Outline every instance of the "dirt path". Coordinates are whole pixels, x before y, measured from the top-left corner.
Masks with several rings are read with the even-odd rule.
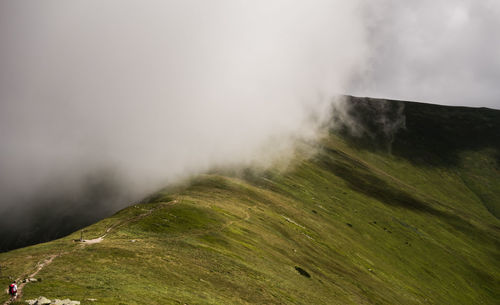
[[[106,234],[102,236],[97,238],[88,240],[84,240],[82,241],[84,244],[85,245],[93,244],[102,242],[102,241],[106,235]]]
[[[36,267],[36,270],[32,273],[27,276],[26,279],[30,279],[35,277],[44,267],[52,263],[54,259],[66,253],[61,253],[59,254],[51,255],[46,259],[42,262],[39,262]],[[22,282],[18,287],[17,297],[16,300],[18,300],[23,297],[22,296],[22,292],[24,287],[28,282]],[[15,300],[9,299],[3,303],[3,305],[7,305],[12,303]],[[22,281],[22,279],[17,279],[16,282],[18,283]]]
[[[151,209],[144,213],[137,216],[121,222],[112,225],[106,229],[105,234],[97,238],[92,239],[88,240],[83,240],[82,243],[84,245],[94,244],[102,242],[107,235],[113,230],[117,228],[138,220],[139,220],[150,215],[155,211],[164,207],[164,205],[170,205],[175,204],[179,201],[175,200],[174,200],[173,201],[166,203],[168,204],[163,204],[153,209]]]

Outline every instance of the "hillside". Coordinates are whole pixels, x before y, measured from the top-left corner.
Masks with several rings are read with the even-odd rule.
[[[500,111],[349,97],[346,103],[347,111],[334,116],[335,125],[318,145],[301,147],[287,169],[273,168],[262,172],[247,170],[235,172],[220,170],[197,177],[181,185],[169,187],[85,229],[85,239],[95,239],[87,243],[73,242],[80,237],[80,231],[57,240],[0,254],[1,284],[6,288],[10,278],[23,279],[33,274],[38,280],[23,287],[23,300],[45,297],[78,300],[83,304],[497,304],[500,296]],[[302,151],[315,149],[316,153],[311,157]]]

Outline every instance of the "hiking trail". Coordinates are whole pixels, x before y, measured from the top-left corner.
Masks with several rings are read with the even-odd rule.
[[[155,211],[164,207],[164,205],[170,204],[175,204],[179,201],[175,200],[174,200],[173,201],[166,203],[168,204],[163,204],[155,208],[148,210],[144,213],[137,216],[118,223],[112,225],[106,229],[105,234],[99,237],[93,239],[85,240],[81,241],[83,245],[95,244],[98,243],[102,242],[107,235],[113,230],[117,228],[127,224],[141,219],[150,215]]]
[[[8,305],[15,301],[21,300],[22,296],[22,290],[26,284],[30,283],[29,279],[33,278],[45,267],[52,263],[54,259],[75,251],[82,249],[83,248],[78,248],[71,251],[62,253],[49,255],[46,259],[41,262],[37,263],[35,271],[24,278],[29,280],[21,283],[23,277],[16,279],[16,282],[19,283],[18,287],[17,296],[15,300],[10,298],[1,305]],[[81,245],[84,247],[88,245],[94,244],[102,242],[107,235],[113,230],[117,228],[127,224],[131,222],[139,220],[150,215],[155,211],[163,207],[168,204],[174,204],[178,202],[176,199],[172,201],[161,205],[155,208],[148,210],[144,213],[126,220],[112,225],[106,229],[105,234],[99,237],[93,239],[85,240],[81,241]],[[8,288],[7,291],[8,294]]]
[[[46,259],[42,262],[37,263],[35,271],[27,276],[26,279],[30,279],[35,277],[44,267],[52,263],[54,259],[66,253],[59,253],[61,254],[57,254],[51,255]],[[4,302],[3,305],[7,305],[12,303],[12,302],[22,298],[22,291],[24,287],[30,281],[26,281],[19,284],[17,292],[17,296],[16,299],[10,299]],[[16,279],[16,282],[20,282],[22,280],[20,279]]]

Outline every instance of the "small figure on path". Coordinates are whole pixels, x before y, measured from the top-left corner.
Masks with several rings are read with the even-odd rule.
[[[13,281],[12,284],[9,285],[9,293],[11,297],[12,300],[15,300],[17,296],[17,286],[16,281]]]

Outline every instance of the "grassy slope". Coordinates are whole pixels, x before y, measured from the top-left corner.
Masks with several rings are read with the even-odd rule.
[[[412,155],[406,154],[404,142],[414,136],[411,119],[421,108],[407,112],[407,129],[394,144],[393,155],[361,146],[333,134],[324,140],[318,154],[314,158],[296,161],[288,172],[270,170],[262,174],[247,172],[239,178],[230,175],[214,174],[199,177],[188,186],[162,191],[148,199],[146,203],[132,206],[88,228],[87,238],[100,236],[112,225],[112,230],[102,243],[84,246],[70,241],[79,237],[79,233],[51,242],[0,254],[0,265],[9,267],[3,272],[17,277],[34,271],[36,263],[55,253],[62,254],[38,274],[42,282],[29,284],[24,288],[25,299],[43,296],[82,300],[82,304],[403,304],[495,304],[500,297],[499,234],[500,221],[494,216],[499,209],[500,179],[497,147],[460,147],[443,155],[438,153],[420,154],[412,147]],[[298,273],[295,266],[311,274],[309,278]],[[7,287],[7,278],[1,278],[1,284]],[[423,160],[412,157],[426,155]],[[97,302],[84,301],[96,297]]]

